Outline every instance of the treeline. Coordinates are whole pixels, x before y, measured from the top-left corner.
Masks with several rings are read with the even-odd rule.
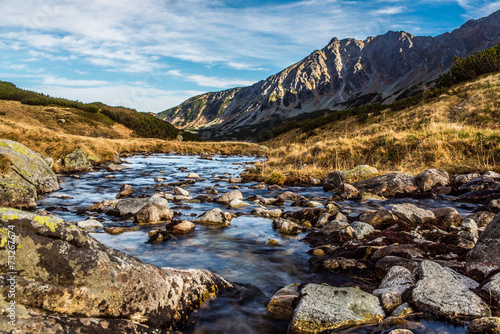
[[[19,101],[24,104],[31,105],[47,106],[52,105],[57,105],[57,106],[74,108],[89,112],[96,113],[99,111],[99,107],[93,103],[88,103],[88,104],[76,101],[60,98],[56,98],[40,93],[20,89],[10,82],[0,81],[0,100],[12,100]]]
[[[99,113],[107,116],[112,120],[125,126],[133,130],[136,136],[146,138],[171,139],[176,139],[179,133],[179,130],[167,122],[159,119],[152,115],[138,112],[135,110],[122,107],[110,107],[102,103],[98,102],[86,104],[81,102],[60,98],[55,98],[41,93],[20,89],[10,82],[0,81],[0,100],[10,100],[19,101],[24,104],[30,105],[47,106],[51,105],[63,107],[73,108],[92,113]],[[183,132],[182,135],[184,141],[197,141],[201,140],[197,135],[187,132]]]
[[[464,81],[474,79],[484,74],[500,71],[500,43],[497,46],[478,52],[474,55],[470,55],[464,58],[455,57],[454,61],[450,67],[450,70],[438,78],[437,83],[437,87],[450,87]]]

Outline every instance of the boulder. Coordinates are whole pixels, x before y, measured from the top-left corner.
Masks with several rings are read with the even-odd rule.
[[[480,211],[478,212],[477,212],[472,215],[467,216],[466,218],[469,218],[475,221],[478,227],[481,228],[486,227],[493,219],[495,217],[495,213],[490,212],[486,211]]]
[[[381,196],[393,197],[398,196],[407,196],[415,193],[418,189],[413,176],[409,174],[397,172],[394,172],[389,174],[378,176],[366,180],[355,182],[352,185],[361,192],[366,192]]]
[[[224,212],[219,208],[214,208],[214,209],[207,211],[195,219],[194,222],[197,223],[212,225],[225,227],[231,225],[232,216],[229,212]]]
[[[165,198],[157,197],[152,197],[148,198],[130,198],[120,199],[116,204],[115,209],[118,215],[121,216],[134,215],[138,212],[145,206],[148,204],[153,203],[157,204],[161,206],[168,206],[168,202]]]
[[[462,218],[460,214],[455,208],[449,207],[441,207],[443,208],[439,208],[432,210],[432,212],[435,217],[443,228],[448,228],[452,226],[456,227],[460,225],[462,221]]]
[[[342,199],[346,199],[346,200],[358,197],[360,194],[358,190],[353,186],[349,184],[345,183],[341,183],[339,187],[336,191]]]
[[[136,322],[152,328],[161,329],[185,325],[188,321],[188,315],[207,299],[215,295],[219,290],[231,287],[231,283],[216,275],[204,270],[180,270],[169,268],[159,268],[120,251],[111,248],[90,237],[87,233],[57,217],[43,216],[2,207],[0,219],[2,241],[6,237],[5,233],[12,225],[17,237],[18,255],[16,259],[16,304],[22,305],[43,319],[49,320],[56,316],[74,319],[72,328],[63,332],[87,332],[81,319],[90,318],[112,322],[120,320],[129,323]],[[0,247],[0,256],[7,259],[8,247]],[[6,296],[8,285],[3,285],[0,289],[0,294]],[[94,332],[110,333],[104,327]]]
[[[500,333],[500,317],[488,317],[484,318],[476,319],[471,322],[467,328],[467,334],[496,334]]]
[[[383,309],[388,312],[391,312],[401,305],[403,299],[402,295],[414,285],[415,281],[414,275],[406,268],[399,266],[393,266],[383,279],[378,289],[372,292],[374,295],[380,298]]]
[[[355,233],[355,237],[358,239],[362,239],[367,235],[371,234],[375,231],[373,227],[369,224],[357,221],[350,224],[350,225],[353,229]]]
[[[119,194],[116,197],[117,199],[126,198],[130,196],[132,194],[133,190],[132,186],[128,185],[129,184],[125,184],[121,186]]]
[[[427,223],[434,221],[435,219],[434,213],[431,211],[419,208],[412,204],[408,203],[402,204],[396,204],[391,207],[393,213],[400,219],[406,222],[411,224],[416,225]]]
[[[384,228],[393,223],[397,219],[391,211],[386,209],[382,209],[380,210],[368,210],[362,213],[358,218],[359,221],[369,224],[375,228],[378,229]]]
[[[500,199],[500,190],[479,190],[475,191],[472,191],[459,196],[453,201],[460,202],[479,204],[487,204],[492,200],[496,199]]]
[[[234,190],[227,193],[226,193],[219,197],[214,200],[219,203],[229,204],[233,199],[243,200],[243,196],[241,192],[238,190]]]
[[[240,208],[245,207],[250,205],[250,204],[245,202],[238,199],[234,199],[227,205],[231,208]]]
[[[255,209],[252,212],[253,215],[261,216],[265,218],[279,218],[282,214],[282,210],[278,209],[276,209],[270,210],[262,206],[260,206]]]
[[[195,230],[195,224],[189,221],[183,221],[181,222],[172,226],[167,226],[166,228],[166,232],[176,235],[188,234]]]
[[[484,291],[486,296],[488,296],[492,303],[493,302],[498,307],[500,304],[500,274],[495,274],[495,275],[491,277],[488,283],[483,286],[481,290]]]
[[[77,223],[77,226],[82,229],[91,229],[102,228],[104,227],[103,224],[98,221],[94,219],[87,219],[83,221]]]
[[[428,169],[415,177],[415,181],[419,189],[423,192],[427,192],[432,190],[436,186],[447,186],[449,182],[449,176],[447,172],[443,170],[439,169]]]
[[[398,256],[406,258],[422,258],[425,254],[414,245],[410,244],[400,244],[398,245],[389,245],[379,249],[374,252],[372,256],[373,259],[380,259],[387,256]]]
[[[378,298],[359,289],[353,288],[338,288],[325,285],[312,284],[308,284],[301,289],[301,299],[293,314],[293,318],[287,332],[291,334],[304,333],[316,333],[327,330],[333,330],[338,328],[349,327],[380,322],[385,316],[384,312],[380,305]]]
[[[157,203],[148,203],[136,213],[134,217],[135,222],[141,224],[147,224],[163,222],[167,221],[167,222],[172,220],[174,215],[173,211],[166,206],[161,205]]]
[[[326,235],[330,235],[330,234],[338,232],[349,226],[349,224],[348,223],[343,221],[333,220],[322,228],[321,228],[319,232]]]
[[[403,285],[407,285],[411,286],[415,284],[416,280],[413,274],[407,269],[403,267],[399,266],[393,266],[389,271],[383,279],[379,287],[379,289],[389,288],[394,286]]]
[[[190,174],[186,176],[186,178],[193,179],[198,179],[201,177],[196,173],[190,173]]]
[[[439,316],[464,318],[466,319],[490,316],[491,312],[486,303],[463,284],[455,278],[446,270],[438,264],[432,261],[424,260],[420,265],[419,271],[420,271],[419,279],[412,293],[412,300],[419,310],[429,312]]]
[[[65,171],[78,172],[82,172],[90,170],[92,166],[90,161],[85,151],[81,148],[79,148],[61,158],[60,162]]]
[[[249,185],[249,189],[264,189],[266,188],[266,184],[264,182],[260,182],[254,185],[250,186]]]
[[[56,175],[47,164],[39,155],[22,144],[13,141],[1,139],[0,142],[0,205],[19,208],[35,208],[39,195],[60,189]]]
[[[301,195],[300,194],[289,191],[287,191],[278,196],[278,199],[283,201],[290,200],[294,201],[303,199],[305,197]]]
[[[278,218],[273,221],[272,226],[273,224],[273,229],[276,229],[279,233],[289,235],[297,235],[301,233],[302,232],[302,228],[297,224],[289,220],[281,218]]]
[[[272,296],[271,300],[267,306],[266,311],[267,315],[272,318],[278,320],[291,320],[293,315],[294,307],[294,302],[298,299],[300,295],[299,284],[295,283],[296,284],[291,284],[284,287],[279,290]]]
[[[188,197],[190,195],[189,191],[186,190],[182,188],[176,186],[175,188],[174,186],[174,191],[175,195],[183,196]]]
[[[464,174],[456,175],[454,179],[454,182],[456,186],[459,186],[468,182],[472,180],[473,179],[480,177],[480,174],[476,173],[471,173],[469,174]]]
[[[323,187],[325,191],[331,190],[339,188],[342,183],[351,183],[362,179],[366,179],[378,174],[378,170],[376,168],[365,165],[360,165],[348,170],[336,171],[329,174],[325,179],[323,183]]]
[[[308,208],[298,211],[293,211],[285,212],[283,216],[284,218],[293,220],[302,223],[309,221],[312,225],[316,226],[316,224],[318,220],[321,215],[327,212],[327,210],[322,208]]]
[[[479,273],[484,277],[488,276],[492,272],[500,269],[500,212],[493,219],[486,227],[482,233],[480,234],[476,244],[472,250],[467,255],[466,260],[467,272],[472,273]]]

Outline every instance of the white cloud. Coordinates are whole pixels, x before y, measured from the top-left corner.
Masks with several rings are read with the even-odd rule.
[[[401,6],[396,6],[394,7],[386,7],[372,11],[372,14],[377,15],[389,15],[400,14],[404,12],[405,11],[405,7]]]
[[[75,80],[64,78],[60,78],[52,76],[48,76],[43,78],[43,84],[46,85],[68,86],[81,87],[93,87],[101,85],[109,85],[110,83],[106,81],[94,80]]]

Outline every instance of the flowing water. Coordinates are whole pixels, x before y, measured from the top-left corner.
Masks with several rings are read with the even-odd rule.
[[[312,282],[336,285],[346,283],[347,279],[340,276],[308,273],[308,245],[301,241],[305,234],[295,237],[284,237],[272,229],[272,220],[250,215],[256,204],[240,209],[228,209],[225,205],[216,203],[171,203],[170,208],[181,213],[182,220],[191,220],[202,213],[215,207],[238,214],[229,228],[210,228],[199,224],[193,233],[175,238],[163,243],[154,245],[147,243],[149,230],[158,229],[163,225],[140,227],[138,231],[128,232],[118,235],[110,235],[99,231],[91,236],[107,245],[125,252],[160,267],[207,269],[231,281],[243,284],[247,287],[241,295],[224,295],[203,306],[194,314],[194,325],[186,329],[185,333],[286,333],[288,322],[271,320],[265,316],[265,308],[273,293],[279,288],[288,284]],[[77,214],[93,203],[114,198],[123,184],[130,184],[134,189],[133,196],[150,196],[161,191],[171,192],[174,188],[166,184],[183,180],[190,173],[196,173],[205,179],[184,187],[194,197],[207,193],[207,188],[214,187],[222,194],[229,191],[232,184],[219,177],[237,176],[258,159],[251,157],[214,156],[214,160],[201,159],[197,156],[171,155],[154,155],[127,157],[125,166],[130,167],[122,171],[110,172],[103,170],[82,174],[78,176],[62,176],[61,190],[44,197],[39,202],[39,207],[52,212],[69,221],[80,222],[89,216]],[[410,201],[423,208],[443,206],[454,206],[463,215],[469,214],[473,207],[446,201],[401,199],[381,202],[373,201],[364,203],[348,201],[342,203],[343,211],[354,217],[364,210],[386,207],[391,204]],[[249,189],[250,184],[239,184],[244,198],[255,195],[266,197],[277,197],[287,189],[324,203],[330,195],[319,187],[288,187],[284,190],[269,191]],[[96,213],[93,217],[102,221],[104,226],[134,227],[134,221]],[[430,333],[466,333],[463,327],[458,328],[438,322],[425,322]],[[289,201],[281,209],[286,211],[303,209],[291,206]],[[376,331],[367,327],[350,333],[370,333]],[[278,248],[267,245],[269,238],[279,242]],[[155,182],[154,177],[163,178],[163,182]],[[108,175],[114,175],[114,179],[104,178]]]

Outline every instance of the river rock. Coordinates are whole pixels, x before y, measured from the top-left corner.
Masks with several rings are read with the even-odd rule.
[[[265,218],[277,218],[281,217],[282,213],[282,210],[278,209],[269,210],[266,207],[260,206],[255,209],[252,212],[253,215],[261,216]]]
[[[348,223],[343,221],[333,220],[318,231],[322,234],[327,235],[338,232],[349,226],[349,224]]]
[[[174,194],[177,195],[188,197],[189,197],[190,194],[189,191],[186,190],[182,188],[176,186],[175,188],[174,186]]]
[[[214,200],[219,203],[229,204],[233,199],[243,200],[243,196],[241,192],[238,190],[234,190],[227,193],[226,193],[219,197]]]
[[[371,234],[375,231],[373,227],[369,224],[357,221],[350,224],[350,225],[353,229],[355,233],[355,237],[358,239],[362,239],[367,235]]]
[[[126,169],[131,168],[122,164],[118,164],[112,163],[108,165],[107,164],[106,169],[109,173],[110,172],[122,171]]]
[[[198,217],[194,221],[195,223],[199,223],[220,226],[225,227],[231,225],[232,216],[229,212],[224,212],[219,208],[214,208],[214,209],[207,211]]]
[[[474,319],[467,328],[467,334],[496,334],[500,333],[500,317],[488,317],[486,318]]]
[[[339,188],[342,183],[351,183],[358,180],[362,179],[366,179],[375,175],[378,174],[378,170],[376,168],[365,165],[360,165],[348,170],[336,171],[329,174],[325,179],[323,183],[323,187],[326,191],[335,189]]]
[[[481,176],[479,173],[470,173],[468,174],[464,174],[456,175],[454,179],[454,182],[457,187],[470,181]]]
[[[399,306],[391,313],[391,317],[404,317],[411,314],[414,314],[415,312],[407,302],[405,302]]]
[[[389,334],[414,334],[411,330],[407,329],[397,329],[390,331]]]
[[[249,185],[249,189],[264,189],[266,188],[266,184],[264,182],[260,182],[254,185],[250,186]]]
[[[87,219],[83,221],[77,223],[77,226],[82,229],[91,229],[102,228],[104,227],[103,224],[98,221],[94,219]]]
[[[201,177],[196,173],[191,173],[187,175],[186,178],[193,179],[198,179]]]
[[[231,208],[240,208],[245,207],[250,205],[250,204],[245,202],[238,199],[234,199],[227,205]]]
[[[462,217],[458,211],[454,208],[450,207],[443,207],[432,210],[432,212],[440,224],[443,228],[448,228],[452,226],[456,227],[460,225],[462,221]]]
[[[195,230],[195,224],[189,221],[182,221],[182,222],[175,224],[171,226],[167,225],[166,228],[166,232],[176,235],[188,234]]]
[[[467,216],[466,218],[469,218],[475,221],[479,229],[487,226],[493,219],[495,217],[495,213],[490,212],[486,211],[481,211],[477,212],[472,215]]]
[[[406,258],[422,258],[425,254],[414,245],[410,244],[401,244],[399,245],[389,245],[379,249],[374,252],[371,259],[380,259],[387,256],[398,256]]]
[[[449,176],[447,172],[443,170],[439,169],[428,169],[415,177],[415,181],[419,189],[423,192],[431,191],[435,186],[447,186],[449,182]]]
[[[455,279],[459,281],[467,287],[468,289],[473,290],[479,287],[480,284],[474,280],[470,278],[459,273],[451,268],[447,267],[443,267],[443,269],[450,273]]]
[[[291,320],[293,315],[295,301],[300,297],[300,292],[299,288],[300,284],[295,283],[286,286],[277,291],[272,297],[266,309],[266,314],[270,317],[274,319],[281,320]]]
[[[500,199],[500,190],[478,190],[476,191],[472,191],[459,196],[453,201],[460,202],[480,204],[487,204],[492,200],[496,199]]]
[[[19,208],[35,208],[39,195],[60,189],[56,175],[42,158],[36,153],[20,143],[8,140],[0,139],[0,157],[2,172],[0,172],[0,205]]]
[[[278,218],[273,221],[273,229],[277,229],[279,233],[289,235],[297,235],[301,233],[302,232],[302,228],[297,224],[289,220],[281,218]]]
[[[231,287],[231,283],[216,275],[204,270],[180,270],[169,268],[159,268],[120,251],[110,248],[90,237],[87,233],[57,217],[43,216],[11,209],[2,208],[0,220],[2,239],[9,225],[13,225],[16,234],[19,238],[17,242],[19,254],[16,259],[16,269],[18,273],[16,280],[16,303],[25,307],[46,320],[59,316],[74,318],[73,326],[81,328],[82,322],[78,319],[89,318],[131,321],[160,329],[185,325],[190,313],[219,290]],[[8,247],[1,247],[0,253],[1,258],[7,258]],[[0,289],[1,295],[6,295],[8,286],[4,284]],[[88,332],[70,328],[67,333]],[[101,328],[100,333],[110,333]]]
[[[134,217],[136,223],[145,224],[158,223],[162,221],[167,221],[167,222],[172,220],[174,215],[173,211],[166,206],[163,206],[157,203],[148,203],[136,213]]]
[[[129,197],[133,192],[133,189],[131,185],[125,184],[121,186],[119,194],[115,197],[118,199]]]
[[[337,190],[336,191],[342,199],[346,199],[346,200],[358,197],[360,193],[355,187],[349,184],[345,183],[341,183]]]
[[[379,287],[379,289],[389,288],[395,286],[402,285],[413,286],[416,282],[415,276],[412,273],[412,272],[405,268],[400,266],[393,266],[389,271],[383,279]]]
[[[316,333],[327,330],[332,330],[345,327],[351,327],[364,324],[380,322],[384,318],[385,314],[379,303],[378,298],[359,289],[353,288],[338,288],[325,285],[312,284],[308,284],[301,289],[301,299],[293,314],[293,318],[287,332],[291,334],[304,333]]]
[[[379,229],[384,228],[393,223],[397,219],[391,211],[386,209],[379,210],[368,210],[362,213],[358,218],[359,221],[369,224],[375,228],[375,229]]]
[[[165,198],[157,197],[152,197],[148,198],[130,198],[120,199],[116,205],[115,209],[119,216],[135,215],[138,212],[145,206],[151,203],[155,203],[161,206],[168,206],[168,202]]]
[[[394,256],[386,256],[380,259],[376,263],[375,268],[376,274],[380,277],[384,277],[389,271],[393,266],[400,266],[404,267],[409,270],[412,274],[417,275],[419,268],[419,262],[416,260]]]
[[[473,219],[469,218],[465,218],[460,225],[460,227],[462,230],[469,231],[473,232],[477,238],[478,232],[478,227],[476,223]]]
[[[420,265],[420,277],[412,293],[412,300],[419,310],[429,312],[439,316],[474,318],[482,317],[491,315],[491,311],[483,300],[471,291],[463,284],[457,280],[446,270],[438,264],[431,261],[425,260]]]
[[[90,161],[85,151],[81,148],[79,148],[61,158],[60,162],[62,167],[63,166],[65,171],[78,172],[82,172],[90,170],[92,166]]]
[[[493,219],[486,227],[479,237],[475,246],[467,255],[466,261],[467,265],[467,271],[470,273],[476,272],[482,274],[484,277],[495,271],[500,269],[500,212]]]
[[[279,198],[277,199],[285,201],[290,200],[294,201],[299,200],[304,198],[304,196],[300,195],[300,194],[289,191],[287,191],[277,197]]]
[[[391,207],[393,213],[400,219],[406,222],[411,224],[418,225],[431,222],[435,220],[434,212],[426,210],[419,208],[412,204],[408,203],[402,204],[396,204]]]
[[[379,196],[395,197],[396,196],[407,196],[415,193],[418,189],[413,176],[409,174],[397,172],[394,172],[389,174],[378,176],[366,180],[355,182],[352,185],[361,192],[365,192],[372,193]]]
[[[315,227],[318,220],[321,215],[327,212],[327,210],[322,208],[307,208],[299,211],[293,211],[285,212],[283,216],[285,219],[289,219],[302,223],[309,221]]]

